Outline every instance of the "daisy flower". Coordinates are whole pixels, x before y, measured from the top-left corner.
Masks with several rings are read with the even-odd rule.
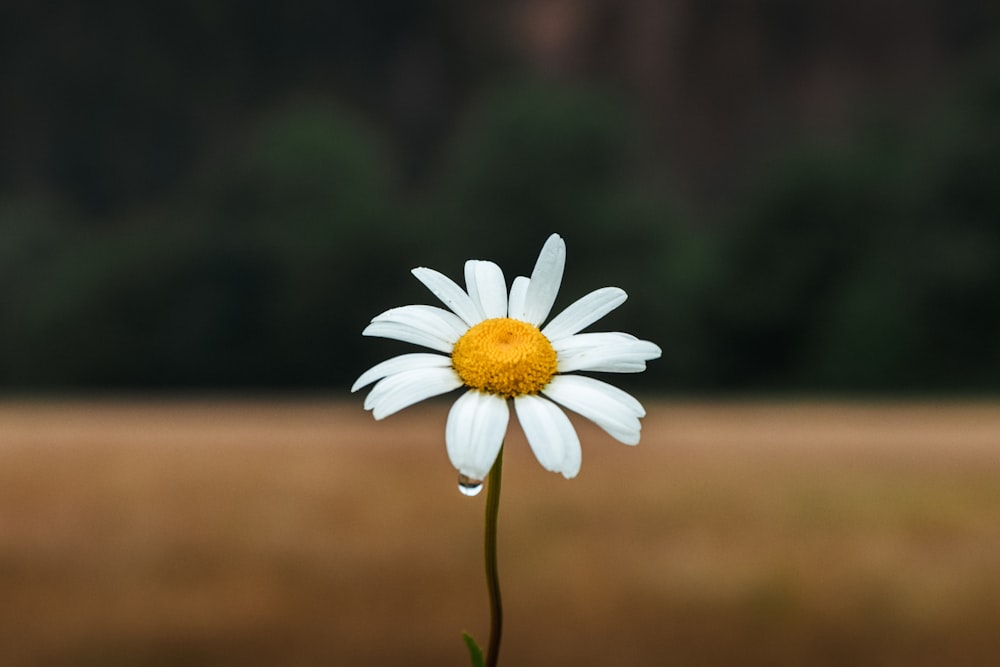
[[[363,373],[353,385],[351,392],[377,382],[363,404],[378,420],[425,399],[465,387],[466,391],[454,402],[447,419],[445,437],[448,456],[460,475],[460,488],[469,495],[478,491],[500,451],[513,407],[530,446],[542,468],[573,479],[581,467],[580,441],[562,406],[588,418],[620,442],[634,446],[640,439],[640,418],[646,415],[643,406],[629,394],[593,377],[571,374],[576,371],[642,372],[646,362],[662,355],[658,345],[624,333],[578,333],[626,301],[627,293],[616,287],[599,288],[576,301],[545,324],[562,281],[566,253],[564,240],[554,233],[545,243],[530,277],[519,276],[511,282],[509,294],[502,269],[490,261],[470,260],[465,264],[466,290],[434,269],[420,267],[411,271],[449,310],[421,304],[392,308],[374,318],[362,335],[395,339],[429,348],[437,353],[409,353],[386,360]]]

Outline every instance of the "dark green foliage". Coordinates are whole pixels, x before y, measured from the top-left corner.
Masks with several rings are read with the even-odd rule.
[[[81,224],[81,209],[27,196],[0,200],[0,380],[7,389],[87,387],[343,387],[368,365],[408,346],[359,337],[369,318],[391,306],[435,301],[407,272],[425,264],[461,280],[463,260],[474,257],[497,260],[510,278],[527,273],[546,235],[557,231],[567,239],[570,260],[557,309],[599,286],[625,287],[631,300],[594,328],[629,331],[660,343],[665,355],[645,375],[622,380],[668,390],[1000,390],[1000,142],[993,126],[1000,102],[996,87],[979,83],[908,127],[872,121],[838,146],[813,146],[773,165],[733,219],[710,224],[679,214],[675,201],[639,188],[635,123],[625,103],[604,91],[517,85],[496,89],[471,111],[437,180],[420,198],[400,194],[378,134],[338,107],[310,102],[275,110],[260,119],[241,147],[210,165],[152,214],[142,208]]]
[[[874,123],[850,145],[836,149],[816,149],[779,169],[727,240],[728,295],[718,301],[712,315],[723,334],[716,346],[727,354],[727,366],[734,384],[778,388],[893,390],[997,389],[1000,384],[997,341],[1000,330],[1000,203],[994,178],[1000,171],[1000,146],[979,98],[941,107],[938,118],[910,128]]]

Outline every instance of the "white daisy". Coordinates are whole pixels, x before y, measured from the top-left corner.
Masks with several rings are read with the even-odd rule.
[[[377,381],[363,404],[379,420],[420,401],[464,386],[469,389],[456,400],[448,416],[445,433],[448,456],[460,475],[460,489],[475,494],[491,469],[506,435],[511,401],[534,455],[545,469],[575,478],[581,466],[581,447],[575,430],[560,405],[588,418],[620,442],[634,446],[640,439],[640,418],[646,415],[643,406],[628,393],[592,377],[568,374],[573,371],[642,372],[646,362],[662,355],[658,345],[623,333],[578,333],[626,301],[627,294],[617,287],[600,288],[579,299],[542,327],[553,305],[561,283],[565,261],[565,242],[555,233],[545,243],[530,277],[515,277],[508,292],[502,269],[490,261],[472,260],[465,263],[466,290],[441,273],[421,266],[411,272],[450,309],[417,304],[391,309],[375,317],[362,334],[410,342],[442,353],[411,353],[391,358],[364,372],[353,385],[352,392]]]

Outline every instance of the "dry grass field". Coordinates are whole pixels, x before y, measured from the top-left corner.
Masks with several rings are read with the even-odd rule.
[[[515,425],[508,440],[501,512],[500,563],[507,620],[502,665],[654,666],[996,665],[1000,656],[1000,404],[652,404],[638,448],[623,446],[578,419],[584,449],[582,475],[570,482],[540,469]],[[322,665],[424,667],[468,664],[460,633],[465,628],[485,643],[488,619],[481,558],[483,495],[470,499],[460,495],[443,447],[444,403],[411,409],[377,424],[357,403],[319,401],[0,402],[0,666]]]

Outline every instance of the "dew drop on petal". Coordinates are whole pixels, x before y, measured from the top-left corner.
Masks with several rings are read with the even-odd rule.
[[[464,475],[460,474],[458,481],[458,488],[461,493],[466,496],[474,496],[479,494],[483,487],[483,481]]]

